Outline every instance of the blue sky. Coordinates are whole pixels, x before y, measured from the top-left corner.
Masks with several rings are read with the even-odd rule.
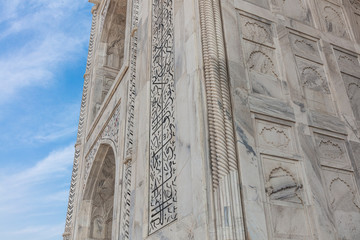
[[[0,160],[0,235],[2,240],[61,240],[64,227],[78,120],[91,23],[91,4],[84,0],[0,0]]]

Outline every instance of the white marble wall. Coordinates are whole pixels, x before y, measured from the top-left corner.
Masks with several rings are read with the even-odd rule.
[[[245,239],[322,239],[360,239],[360,87],[360,3],[355,0],[211,0],[212,4],[218,3],[221,11],[223,32],[226,59],[216,59],[227,67],[232,109],[228,114],[234,125],[237,165],[239,176],[241,197],[235,205],[241,206]],[[175,58],[169,60],[175,68],[166,70],[173,79],[172,89],[174,98],[172,112],[174,127],[171,131],[175,151],[174,184],[176,207],[170,215],[176,218],[164,224],[160,222],[155,230],[151,225],[150,165],[153,142],[151,125],[153,109],[152,78],[156,69],[154,42],[153,4],[160,4],[158,0],[138,0],[138,12],[133,11],[133,0],[91,0],[98,6],[94,53],[88,55],[91,61],[88,73],[90,80],[86,104],[85,128],[77,145],[78,174],[73,181],[76,186],[71,226],[67,226],[63,239],[109,239],[95,234],[91,221],[93,214],[92,195],[100,178],[93,173],[104,163],[105,149],[113,149],[115,161],[114,195],[111,239],[235,239],[215,231],[227,231],[228,212],[214,205],[218,200],[214,194],[209,135],[208,103],[204,70],[206,63],[202,42],[204,30],[200,21],[200,0],[185,0],[163,1],[172,4],[171,11],[166,11],[166,21],[170,20],[173,27],[169,48]],[[102,43],[101,28],[112,29],[112,22],[124,36],[119,44],[125,48],[115,59],[113,52],[108,56]],[[117,3],[126,8],[126,19],[108,21],[103,10]],[[129,124],[133,124],[132,151],[126,152],[129,139]],[[135,99],[134,103],[128,89],[134,89]],[[134,14],[138,14],[138,21],[134,24]],[[120,8],[117,14],[121,15],[125,10]],[[219,228],[219,220],[226,228]],[[129,111],[134,114],[133,118],[128,116]]]
[[[223,3],[223,16],[231,86],[233,99],[233,106],[240,170],[244,194],[244,213],[248,239],[358,239],[360,232],[358,221],[359,181],[358,176],[359,152],[355,152],[359,143],[358,101],[355,96],[360,92],[356,87],[359,72],[359,60],[358,29],[356,23],[358,1],[254,1],[229,0]],[[251,53],[264,55],[254,60],[249,57]]]

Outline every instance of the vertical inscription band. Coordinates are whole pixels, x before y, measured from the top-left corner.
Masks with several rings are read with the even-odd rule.
[[[152,11],[152,62],[151,73],[150,96],[150,142],[149,205],[149,235],[176,220],[177,216],[177,209],[176,204],[177,200],[176,183],[175,127],[174,108],[175,89],[174,88],[174,38],[173,15],[173,0],[153,0]]]

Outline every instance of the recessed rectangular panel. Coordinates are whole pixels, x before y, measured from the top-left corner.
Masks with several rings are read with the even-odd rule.
[[[320,161],[322,165],[345,169],[351,169],[351,166],[346,147],[344,140],[316,133],[315,136],[315,141],[316,147]]]
[[[346,53],[342,51],[336,49],[334,50],[337,62],[341,72],[342,72],[356,76],[359,76],[360,78],[360,66],[359,61],[357,55],[353,54]]]
[[[355,118],[358,118],[356,119],[360,120],[360,78],[359,78],[342,73],[342,78],[344,82],[347,94],[353,111]]]
[[[282,14],[290,18],[301,22],[306,24],[311,25],[312,20],[311,19],[311,14],[309,9],[305,0],[272,0],[272,2],[273,6],[279,9]]]
[[[306,208],[304,207],[307,203],[307,200],[305,196],[304,185],[301,175],[301,166],[300,162],[288,159],[274,157],[270,156],[262,155],[263,171],[265,191],[268,205],[267,212],[269,215],[271,231],[274,239],[311,239],[311,234],[309,230],[308,214]]]
[[[252,41],[263,44],[269,46],[274,46],[273,35],[271,24],[264,22],[266,21],[261,21],[242,15],[241,16],[241,26],[243,37],[244,39]]]
[[[302,37],[298,35],[290,33],[289,36],[291,44],[294,54],[317,62],[322,62],[317,41],[311,40],[308,38]]]
[[[292,153],[296,152],[296,149],[293,135],[292,128],[286,125],[278,124],[271,122],[261,120],[257,120],[257,133],[258,143],[260,147],[278,151]]]
[[[336,36],[342,38],[350,39],[348,28],[346,24],[342,8],[339,6],[328,1],[322,0],[320,0],[319,3],[320,7],[319,11],[321,15],[321,19],[323,23],[323,25],[326,31],[327,32],[331,33]]]
[[[357,187],[355,181],[353,173],[329,168],[323,168],[324,179],[324,184],[327,190],[329,197],[329,204],[332,211],[334,215],[335,221],[335,225],[338,231],[340,239],[360,239],[360,208],[359,195]]]

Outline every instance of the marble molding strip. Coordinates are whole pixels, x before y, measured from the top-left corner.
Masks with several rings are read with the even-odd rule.
[[[128,99],[127,120],[126,133],[125,156],[127,158],[131,158],[132,154],[133,145],[134,113],[136,93],[136,87],[135,83],[136,79],[136,68],[137,52],[137,48],[138,38],[137,31],[139,20],[139,0],[133,0],[132,12],[131,41],[130,76],[128,91]]]
[[[241,198],[237,162],[236,157],[233,127],[231,111],[231,105],[225,52],[224,47],[224,40],[220,8],[220,4],[218,0],[199,0],[201,24],[201,31],[203,55],[208,117],[210,149],[210,158],[212,173],[216,224],[216,233],[217,239],[245,239],[244,233]]]
[[[131,204],[132,180],[131,182],[132,174],[132,162],[134,126],[134,115],[136,92],[136,70],[137,52],[137,48],[138,38],[137,31],[139,20],[139,0],[133,0],[132,11],[131,42],[131,49],[130,76],[128,88],[128,98],[127,121],[126,132],[125,155],[125,159],[123,169],[123,189],[121,199],[122,203],[121,204],[121,218],[120,239],[122,240],[131,239],[131,233],[130,229],[131,223],[130,217],[131,211]]]
[[[81,152],[80,148],[81,144],[81,140],[84,135],[84,127],[86,116],[88,94],[90,78],[90,74],[89,72],[91,68],[94,51],[94,47],[96,34],[97,16],[97,11],[98,5],[95,5],[92,9],[92,21],[90,37],[88,55],[86,68],[86,72],[84,76],[84,82],[79,121],[77,137],[77,142],[75,146],[75,150],[73,168],[70,188],[68,204],[66,220],[65,226],[65,230],[63,234],[63,239],[68,240],[72,239],[73,227],[73,217],[75,214],[76,192],[77,184],[78,180],[79,162],[81,156]]]

